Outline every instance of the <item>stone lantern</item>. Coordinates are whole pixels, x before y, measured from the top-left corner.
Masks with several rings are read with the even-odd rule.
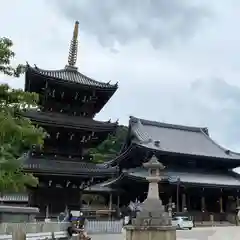
[[[159,194],[158,181],[159,183],[162,177],[163,177],[162,170],[164,170],[165,166],[163,166],[163,164],[159,162],[155,156],[154,154],[153,157],[147,162],[142,165],[148,170],[149,176],[146,177],[146,179],[149,183],[148,194],[147,198],[145,201],[149,199],[157,199],[158,204],[162,200],[159,198]]]
[[[149,183],[148,193],[147,197],[141,206],[142,211],[138,213],[136,218],[132,222],[132,226],[125,226],[126,232],[126,237],[128,240],[139,239],[137,240],[154,239],[159,239],[166,240],[164,239],[175,240],[176,238],[176,229],[172,226],[171,222],[171,218],[167,212],[165,212],[165,208],[162,204],[162,202],[159,196],[159,191],[158,184],[160,180],[164,177],[163,174],[164,167],[162,163],[159,162],[154,154],[151,159],[146,163],[142,165],[147,169],[149,174],[146,179]]]

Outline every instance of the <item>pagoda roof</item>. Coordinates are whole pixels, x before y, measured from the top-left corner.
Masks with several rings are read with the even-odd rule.
[[[197,156],[217,158],[222,159],[231,159],[240,160],[240,154],[226,149],[215,142],[209,135],[207,128],[193,127],[178,125],[171,124],[146,120],[134,117],[130,117],[129,125],[130,131],[130,135],[134,137],[131,142],[154,151],[158,151],[166,153],[173,153],[177,154]]]
[[[105,122],[97,121],[90,118],[83,117],[77,116],[70,116],[66,114],[62,113],[50,112],[46,112],[34,110],[29,110],[31,111],[26,111],[23,116],[30,118],[30,119],[39,123],[46,123],[51,124],[49,123],[54,123],[55,126],[66,126],[78,129],[83,129],[90,128],[95,130],[104,131],[114,131],[118,124],[117,122],[113,123],[109,122],[110,121]]]
[[[58,80],[70,83],[73,83],[90,87],[94,87],[103,89],[107,90],[107,89],[111,90],[112,89],[116,91],[118,87],[118,84],[113,84],[97,81],[81,73],[75,68],[67,67],[63,69],[57,70],[46,70],[39,68],[35,65],[36,66],[32,67],[28,64],[27,63],[26,71],[29,73],[36,74],[40,76]]]
[[[189,173],[189,170],[182,171],[167,169],[163,171],[162,181],[166,181],[172,184],[185,183],[183,184],[197,185],[209,187],[211,186],[222,187],[240,187],[240,175],[236,178],[236,174],[231,171],[224,173],[216,172],[210,173],[193,171]],[[114,181],[111,182],[109,186],[125,179],[131,179],[136,180],[147,181],[145,178],[149,176],[149,172],[143,167],[139,167],[137,168],[129,169],[123,171],[121,179],[119,177]]]
[[[28,156],[24,158],[24,162],[23,167],[25,171],[29,171],[35,173],[48,173],[52,175],[89,175],[110,176],[114,175],[118,173],[118,168],[116,167],[106,167],[106,166],[102,164],[98,164],[83,162],[74,162],[69,159],[65,161],[60,160],[56,159],[37,158],[35,157]]]

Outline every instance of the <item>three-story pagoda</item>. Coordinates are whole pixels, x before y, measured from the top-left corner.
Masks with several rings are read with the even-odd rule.
[[[27,63],[25,79],[25,91],[38,93],[40,100],[40,110],[33,110],[26,113],[33,123],[43,127],[47,132],[49,136],[45,141],[43,148],[34,147],[25,160],[24,168],[26,172],[30,172],[39,178],[39,185],[37,189],[32,189],[29,201],[32,206],[38,206],[43,213],[46,209],[52,214],[61,212],[66,207],[79,209],[81,202],[81,194],[83,189],[93,183],[101,182],[114,176],[117,172],[117,168],[113,167],[107,167],[101,164],[95,164],[91,161],[91,157],[88,152],[88,148],[94,148],[107,138],[109,134],[113,133],[117,127],[117,123],[95,121],[93,119],[113,95],[117,89],[119,85],[96,81],[86,76],[79,72],[76,66],[78,45],[78,22],[76,22],[70,47],[68,62],[64,69],[58,70],[45,70],[41,69],[36,66],[32,67]]]

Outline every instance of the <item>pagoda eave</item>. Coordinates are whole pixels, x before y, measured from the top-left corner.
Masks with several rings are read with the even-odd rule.
[[[101,164],[96,164],[89,162],[83,162],[71,161],[70,159],[66,160],[53,159],[49,158],[34,158],[28,155],[22,158],[23,162],[23,167],[24,171],[41,174],[47,174],[45,173],[56,175],[74,175],[78,176],[80,175],[103,176],[108,176],[117,175],[119,171],[117,167],[107,167]]]
[[[117,127],[117,124],[116,126],[106,127],[101,127],[85,125],[74,125],[62,124],[58,122],[48,121],[42,121],[35,119],[31,119],[32,122],[39,125],[44,126],[50,126],[56,128],[66,128],[79,130],[83,130],[95,132],[107,132],[111,133],[114,132]]]
[[[23,114],[23,115],[28,118],[32,120],[31,121],[41,125],[51,125],[57,127],[72,128],[82,130],[91,130],[97,132],[102,132],[107,131],[112,132],[117,128],[118,124],[119,123],[103,122],[95,121],[95,120],[82,117],[63,115],[62,115],[58,113],[32,111],[28,111]]]
[[[118,84],[114,84],[112,85],[108,83],[100,82],[94,80],[75,70],[67,69],[68,68],[57,70],[47,70],[41,69],[36,66],[32,68],[29,64],[26,69],[26,74],[27,78],[26,85],[26,90],[29,91],[28,87],[28,83],[29,83],[27,79],[29,78],[33,79],[34,76],[37,76],[43,79],[45,79],[49,81],[55,82],[58,84],[60,84],[75,87],[73,88],[81,89],[79,88],[85,89],[94,88],[94,89],[113,93],[110,95],[113,95],[118,88]]]
[[[84,178],[95,177],[100,178],[111,177],[117,173],[109,172],[94,172],[88,171],[90,172],[84,172],[74,173],[71,171],[60,171],[54,170],[36,169],[28,168],[24,167],[23,170],[26,173],[31,173],[37,176],[46,176],[44,175],[51,176],[62,176],[79,177],[86,177]]]

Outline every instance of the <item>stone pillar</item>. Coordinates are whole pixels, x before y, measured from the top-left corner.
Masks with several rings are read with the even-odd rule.
[[[161,172],[165,167],[159,162],[158,162],[157,158],[153,155],[149,162],[143,164],[145,168],[149,170],[149,176],[145,179],[147,179],[149,183],[149,187],[147,197],[141,206],[142,211],[138,213],[136,218],[132,222],[132,226],[125,226],[126,232],[126,239],[129,240],[147,240],[145,239],[151,240],[155,239],[168,240],[176,240],[176,230],[173,226],[172,228],[171,219],[166,211],[165,213],[165,208],[162,204],[162,202],[159,197],[159,192],[158,183],[161,179]]]
[[[16,229],[12,232],[12,240],[26,240],[26,233],[20,228]]]

